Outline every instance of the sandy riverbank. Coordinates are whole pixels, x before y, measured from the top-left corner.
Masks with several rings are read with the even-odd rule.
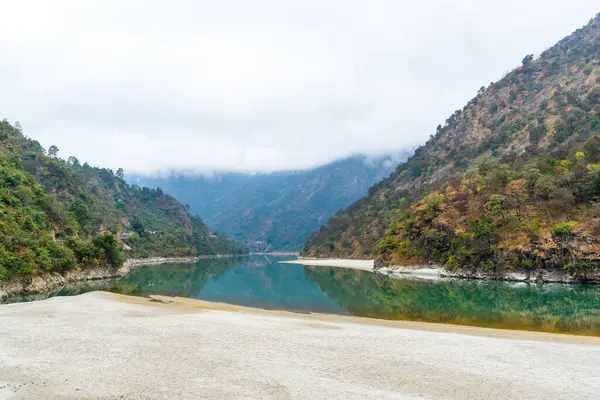
[[[453,279],[460,278],[486,280],[501,280],[511,282],[540,283],[577,283],[600,284],[600,279],[592,277],[585,277],[585,279],[576,279],[564,270],[551,270],[541,269],[534,271],[505,271],[500,273],[466,269],[457,271],[451,271],[435,265],[401,265],[380,266],[376,268],[374,260],[330,259],[305,259],[301,258],[297,260],[285,261],[281,263],[299,264],[307,266],[320,266],[356,269],[380,273],[395,278],[427,280]]]
[[[396,266],[392,268],[385,267],[374,269],[374,260],[339,259],[301,259],[286,261],[280,261],[280,263],[297,264],[308,266],[313,266],[336,267],[362,270],[381,273],[392,277],[407,278],[415,278],[427,280],[437,280],[442,279],[443,269],[438,267],[409,266],[405,267]]]
[[[482,398],[564,398],[593,399],[600,390],[600,338],[590,338],[407,322],[379,321],[359,318],[264,311],[228,305],[176,298],[173,304],[154,303],[146,299],[95,292],[79,296],[52,298],[41,302],[0,305],[0,398],[31,399],[39,398],[62,399],[98,398],[207,398],[306,399],[423,398],[475,399]]]
[[[335,267],[355,269],[373,271],[374,267],[374,260],[363,260],[341,259],[304,259],[300,258],[300,259],[285,261],[280,261],[280,263],[297,264],[308,266],[318,266]]]

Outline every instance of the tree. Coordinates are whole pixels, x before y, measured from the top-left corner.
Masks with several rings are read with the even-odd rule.
[[[92,242],[95,247],[103,250],[105,255],[106,259],[110,265],[116,268],[122,266],[124,258],[118,246],[118,242],[112,235],[108,234],[101,234],[92,238]]]
[[[508,198],[503,195],[494,194],[490,196],[486,204],[488,207],[492,216],[496,217],[500,216],[504,220],[504,213],[508,206]]]
[[[143,235],[145,231],[145,226],[142,221],[137,218],[134,217],[132,221],[131,222],[131,226],[132,230],[138,234],[138,235],[143,236]]]
[[[568,136],[567,128],[563,121],[559,119],[557,119],[554,124],[553,127],[554,131],[555,139],[560,142],[564,141]]]
[[[525,66],[529,64],[533,61],[533,54],[528,54],[530,55],[527,55],[523,58],[522,63]]]
[[[526,188],[530,195],[532,195],[537,182],[542,175],[539,169],[532,165],[530,165],[525,167],[523,173],[523,177],[525,181],[524,187]]]
[[[79,161],[76,157],[72,156],[71,156],[67,159],[67,163],[72,166],[80,166],[80,162]]]
[[[116,172],[116,177],[120,180],[124,180],[124,172],[123,168],[119,168]]]
[[[59,152],[59,148],[55,145],[53,145],[49,147],[48,151],[48,155],[53,158],[57,158],[58,152]]]
[[[78,198],[73,201],[73,202],[69,208],[69,210],[75,218],[81,227],[85,230],[89,228],[88,224],[91,222],[91,218],[92,216],[90,212],[89,208],[82,199]]]
[[[600,150],[600,138],[594,136],[585,143],[583,148],[585,156],[586,161],[590,163],[595,163],[599,160]]]

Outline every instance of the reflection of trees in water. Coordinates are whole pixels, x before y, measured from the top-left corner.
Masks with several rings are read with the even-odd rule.
[[[124,294],[160,294],[172,296],[190,297],[200,292],[210,278],[217,279],[231,269],[247,261],[248,257],[202,260],[195,264],[162,265],[151,267],[141,268],[122,278],[108,289],[112,291]]]
[[[368,317],[450,323],[471,325],[587,334],[600,336],[600,287],[593,285],[517,285],[508,282],[494,281],[459,280],[427,281],[389,278],[380,274],[339,268],[305,267],[305,272],[325,292],[354,315]]]
[[[218,280],[204,287],[201,298],[208,300],[261,308],[288,310],[299,312],[318,312],[347,314],[347,312],[327,296],[312,280],[308,278],[302,266],[295,264],[280,264],[277,259],[262,257],[253,257],[246,263],[228,272]]]

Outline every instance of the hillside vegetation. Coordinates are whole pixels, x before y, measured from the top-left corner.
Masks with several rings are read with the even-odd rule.
[[[209,233],[208,227],[198,218],[189,215],[182,205],[159,189],[154,190],[125,184],[122,169],[115,174],[110,170],[81,165],[73,156],[66,161],[59,158],[57,146],[52,146],[46,153],[39,143],[24,136],[19,125],[13,126],[5,120],[0,123],[0,281],[17,276],[27,277],[47,272],[62,272],[73,268],[100,265],[119,267],[125,258],[154,256],[176,256],[224,253],[239,253],[245,251],[240,245]]]
[[[406,163],[399,165],[394,173],[371,188],[366,196],[335,217],[307,240],[303,254],[309,256],[375,258],[383,264],[437,263],[452,270],[485,272],[490,275],[503,275],[506,271],[517,270],[533,272],[540,269],[565,270],[572,275],[584,279],[598,279],[600,259],[600,13],[585,26],[542,53],[536,60],[531,54],[524,58],[522,65],[497,82],[482,88],[464,108],[453,113]]]
[[[391,173],[398,161],[389,156],[370,159],[363,156],[354,156],[309,170],[258,174],[230,173],[218,173],[212,176],[180,176],[174,175],[161,178],[138,177],[132,179],[152,187],[160,187],[184,203],[189,204],[191,211],[199,215],[211,226],[258,251],[285,250],[301,251],[305,238],[337,212],[346,207],[361,196],[372,185]]]

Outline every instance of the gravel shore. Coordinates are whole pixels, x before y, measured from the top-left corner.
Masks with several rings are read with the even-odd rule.
[[[265,311],[178,298],[170,304],[108,293],[93,292],[73,297],[58,297],[31,303],[0,305],[0,399],[82,399],[89,398],[118,399],[240,399],[415,399],[419,398],[476,399],[596,399],[600,390],[600,338],[508,331],[408,322],[379,321],[360,318]]]

